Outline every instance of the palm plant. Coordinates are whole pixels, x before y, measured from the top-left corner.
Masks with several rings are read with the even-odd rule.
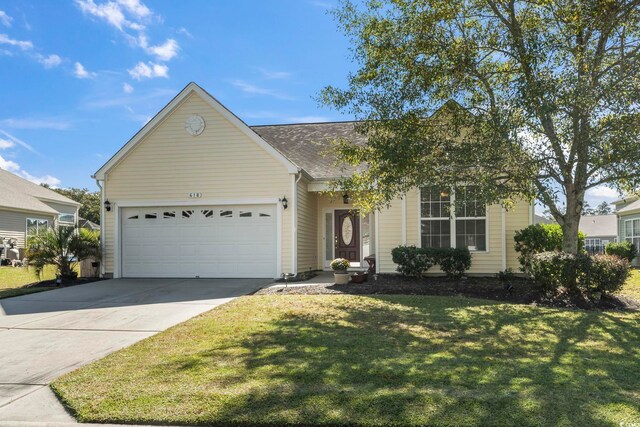
[[[57,227],[38,231],[29,235],[27,242],[27,257],[30,265],[35,267],[36,275],[40,276],[46,265],[55,265],[63,284],[76,278],[78,274],[75,270],[77,263],[88,258],[100,256],[100,237],[98,232],[89,230],[70,227]]]

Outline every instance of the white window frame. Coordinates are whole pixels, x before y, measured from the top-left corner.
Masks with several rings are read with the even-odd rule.
[[[628,219],[624,221],[624,237],[625,241],[630,241],[638,250],[640,247],[640,234],[634,234],[634,226],[633,222],[636,221],[640,224],[640,217],[634,219]],[[628,235],[627,230],[627,223],[631,223],[631,235]],[[639,224],[638,228],[640,232],[640,225]]]
[[[49,228],[49,224],[50,220],[49,219],[41,218],[27,217],[25,220],[25,227],[26,233],[28,236],[30,228],[29,225],[29,221],[35,221],[36,223],[36,233],[37,235],[40,231],[40,226],[39,222],[42,221],[46,222],[45,229]]]
[[[489,253],[490,244],[489,225],[489,205],[485,205],[485,217],[456,217],[455,206],[455,190],[451,190],[450,202],[452,207],[449,218],[450,224],[450,248],[456,248],[456,239],[457,235],[456,224],[456,219],[465,220],[485,220],[485,237],[486,241],[484,250],[470,250],[471,253]],[[422,248],[422,224],[423,220],[443,220],[447,218],[443,217],[434,218],[422,217],[422,187],[418,187],[418,233],[419,233],[418,246]]]

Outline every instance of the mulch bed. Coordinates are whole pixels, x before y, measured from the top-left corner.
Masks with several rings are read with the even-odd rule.
[[[55,279],[42,281],[29,284],[23,287],[32,288],[30,287],[56,288],[73,286],[85,284],[103,280],[105,280],[101,278],[79,278],[72,281],[66,282],[61,285],[57,284]]]
[[[490,277],[470,277],[459,279],[451,279],[443,277],[430,277],[419,279],[409,278],[391,274],[380,274],[377,281],[370,277],[368,282],[360,284],[350,283],[346,285],[326,284],[316,284],[308,286],[297,286],[285,288],[265,288],[255,293],[259,295],[280,295],[284,294],[299,295],[338,294],[367,295],[416,295],[459,296],[486,299],[521,304],[528,304],[552,307],[561,307],[587,309],[614,310],[640,310],[640,302],[623,296],[604,296],[597,302],[589,300],[579,295],[570,295],[566,292],[553,295],[544,292],[532,281],[525,278],[515,277],[506,282]]]

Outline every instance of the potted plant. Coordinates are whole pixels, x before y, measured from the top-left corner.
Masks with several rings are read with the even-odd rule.
[[[337,258],[331,262],[330,266],[334,272],[334,276],[335,284],[342,285],[349,283],[350,277],[347,271],[348,267],[350,266],[350,262],[346,259],[342,258]]]

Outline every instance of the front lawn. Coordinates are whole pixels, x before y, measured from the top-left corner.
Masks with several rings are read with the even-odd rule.
[[[53,389],[83,422],[272,425],[391,425],[630,425],[640,422],[640,313],[605,312],[552,309],[455,297],[322,295],[318,296],[261,296],[243,297],[64,376],[53,383]]]
[[[32,287],[26,286],[41,281],[36,275],[34,268],[22,267],[11,267],[5,266],[0,268],[0,299],[36,292],[44,291],[52,288],[40,287]],[[44,271],[41,278],[43,280],[51,280],[56,278],[56,269],[52,266],[47,266]]]
[[[628,297],[640,302],[640,270],[633,269],[623,288],[620,292],[621,295]]]

